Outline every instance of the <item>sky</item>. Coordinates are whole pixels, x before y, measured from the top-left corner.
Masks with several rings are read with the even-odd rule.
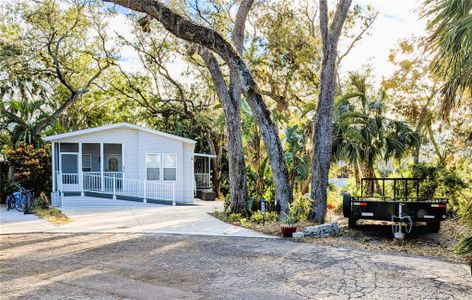
[[[355,47],[343,61],[341,67],[341,73],[345,74],[350,71],[355,71],[361,69],[367,63],[373,66],[375,71],[374,74],[376,80],[379,81],[385,76],[389,76],[393,71],[393,67],[388,61],[388,56],[391,49],[396,47],[399,40],[415,36],[420,36],[425,34],[426,20],[419,18],[418,8],[422,6],[422,1],[414,0],[353,0],[353,5],[357,4],[362,5],[372,5],[379,14],[373,25],[369,31],[369,35],[363,38]]]
[[[357,4],[365,6],[370,4],[379,13],[377,18],[367,35],[360,41],[356,45],[342,63],[340,73],[345,76],[349,72],[362,69],[364,65],[369,64],[374,68],[375,81],[380,82],[384,76],[389,76],[393,71],[393,67],[388,61],[389,51],[397,46],[399,40],[415,36],[424,35],[426,22],[418,17],[418,9],[422,4],[422,0],[353,0],[353,6]],[[131,26],[126,16],[119,13],[109,21],[110,30],[126,37],[133,37],[130,30]],[[136,53],[130,48],[124,47],[120,49],[121,51],[121,63],[124,68],[129,71],[136,71],[140,70],[140,63]],[[186,68],[186,64],[181,60],[177,60],[172,65],[170,69],[174,76],[179,76]],[[7,2],[11,2],[11,0],[0,0],[0,4]],[[346,44],[346,41],[340,41],[340,47]]]
[[[379,83],[383,78],[392,74],[393,70],[393,66],[388,61],[389,51],[397,46],[400,40],[414,36],[420,36],[425,34],[426,21],[420,18],[418,10],[422,4],[422,0],[353,0],[352,6],[358,4],[362,6],[371,5],[378,13],[377,19],[362,40],[359,41],[342,63],[340,73],[345,75],[350,72],[360,70],[368,63],[375,71],[373,75],[376,82]],[[122,51],[122,65],[127,69],[131,71],[139,70],[139,63],[136,56],[131,49],[124,48]],[[123,35],[132,37],[128,27],[123,24],[129,24],[124,15],[118,14],[110,23],[111,27]],[[175,76],[179,76],[186,67],[185,62],[178,60],[172,64],[171,73]],[[347,41],[340,41],[340,47],[346,44]]]

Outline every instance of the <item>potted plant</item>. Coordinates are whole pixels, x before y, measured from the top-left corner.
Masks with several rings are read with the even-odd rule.
[[[283,237],[292,237],[292,235],[297,229],[297,224],[298,220],[290,213],[289,214],[285,214],[285,215],[282,219],[280,225],[280,227]]]

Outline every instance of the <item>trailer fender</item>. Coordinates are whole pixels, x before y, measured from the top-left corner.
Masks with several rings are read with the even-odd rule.
[[[351,197],[350,193],[346,192],[344,193],[343,194],[343,213],[344,217],[349,218],[351,215]]]

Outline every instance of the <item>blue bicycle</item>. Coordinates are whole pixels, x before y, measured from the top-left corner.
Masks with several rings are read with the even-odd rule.
[[[26,196],[26,190],[23,188],[21,188],[20,191],[12,193],[12,194],[7,196],[7,210],[12,209],[14,208],[20,212],[24,212],[26,208],[27,197]]]

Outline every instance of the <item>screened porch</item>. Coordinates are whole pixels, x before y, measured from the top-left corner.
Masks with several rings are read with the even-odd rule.
[[[59,192],[63,197],[64,193],[80,192],[83,197],[86,192],[112,195],[116,200],[116,196],[136,197],[144,199],[145,202],[147,198],[161,200],[172,201],[175,205],[175,187],[174,183],[160,182],[141,180],[137,178],[127,178],[125,170],[124,148],[123,144],[107,143],[53,143],[53,192]]]

